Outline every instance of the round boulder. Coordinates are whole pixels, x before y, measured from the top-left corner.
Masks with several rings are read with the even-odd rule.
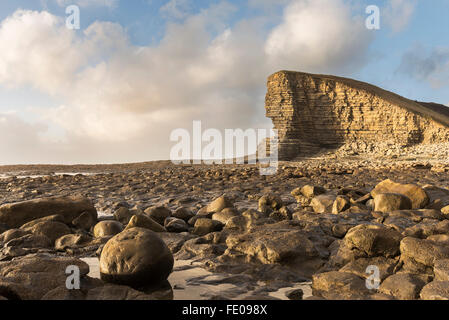
[[[120,222],[111,220],[105,220],[107,221],[102,221],[96,224],[93,231],[94,235],[96,238],[113,236],[123,231],[124,227]]]
[[[101,279],[106,282],[124,285],[128,285],[135,288],[156,284],[166,280],[173,269],[174,259],[170,250],[162,239],[154,232],[150,230],[142,228],[132,228],[124,231],[110,239],[106,244],[100,256],[100,269]]]

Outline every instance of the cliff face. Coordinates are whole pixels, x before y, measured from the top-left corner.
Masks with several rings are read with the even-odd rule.
[[[268,80],[268,91],[266,97],[266,115],[272,119],[275,128],[279,133],[279,159],[284,160],[290,160],[298,156],[311,156],[324,149],[336,149],[346,144],[355,142],[370,145],[382,142],[406,146],[423,143],[449,142],[449,108],[436,104],[415,102],[366,83],[340,77],[308,74],[299,72],[281,71],[270,76]]]

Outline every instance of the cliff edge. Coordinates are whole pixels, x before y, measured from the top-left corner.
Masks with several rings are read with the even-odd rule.
[[[357,152],[362,152],[373,148],[377,145],[392,145],[409,146],[420,144],[442,143],[449,141],[449,107],[437,104],[413,101],[364,82],[341,77],[289,71],[280,71],[268,77],[266,100],[266,116],[272,119],[275,128],[279,133],[279,160],[291,160],[303,156],[312,156],[325,150],[335,150],[345,145],[357,146]]]

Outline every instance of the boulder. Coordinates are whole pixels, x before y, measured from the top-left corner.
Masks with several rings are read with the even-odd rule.
[[[384,193],[394,193],[401,194],[405,196],[410,199],[412,205],[410,209],[420,209],[424,208],[428,204],[430,200],[428,195],[424,189],[416,185],[412,184],[404,184],[396,183],[389,179],[387,179],[378,184],[371,192],[374,199],[378,195]]]
[[[163,226],[164,224],[165,219],[171,216],[171,210],[165,207],[161,206],[156,206],[148,208],[144,211],[150,218],[151,218],[158,223]]]
[[[83,213],[87,212],[97,219],[97,212],[91,201],[89,199],[78,197],[55,197],[51,198],[45,198],[15,203],[0,205],[0,223],[3,223],[7,225],[11,228],[17,228],[33,220],[53,215],[60,215],[64,218],[64,223],[69,224],[75,219]]]
[[[128,208],[124,207],[120,207],[119,209],[114,212],[114,219],[118,221],[124,225],[127,225],[134,214]]]
[[[366,281],[354,274],[345,272],[332,271],[313,275],[312,282],[312,287],[313,295],[317,296],[321,296],[327,299],[337,300],[358,299],[365,299],[369,292],[366,286]]]
[[[158,283],[164,282],[172,271],[174,262],[173,256],[169,249],[162,239],[153,231],[143,228],[132,228],[124,231],[110,239],[103,248],[100,259],[100,269],[101,279],[107,282],[134,287],[142,287]]]
[[[400,300],[415,300],[419,298],[419,294],[424,286],[428,281],[425,277],[419,275],[406,273],[398,273],[388,277],[388,278],[383,281],[379,289],[380,292],[386,294],[390,295]]]
[[[338,271],[343,272],[347,272],[352,273],[362,278],[366,278],[370,277],[373,273],[367,273],[367,268],[370,266],[376,266],[379,270],[379,276],[381,281],[390,276],[394,273],[395,268],[397,264],[397,260],[389,258],[381,257],[376,257],[372,258],[360,258],[351,262],[347,264]]]
[[[276,264],[276,263],[297,265],[298,270],[309,275],[322,265],[322,261],[319,252],[312,241],[308,238],[306,233],[296,228],[291,228],[288,221],[284,221],[276,224],[255,226],[251,233],[237,233],[229,235],[226,240],[229,255],[245,255],[247,261],[258,261],[264,264]]]
[[[212,232],[221,231],[223,228],[223,224],[219,221],[214,220],[205,218],[201,218],[196,220],[194,227],[193,234],[201,236],[205,235]]]
[[[326,193],[326,189],[322,187],[318,186],[306,185],[302,187],[299,190],[302,195],[310,199],[323,194]]]
[[[271,218],[277,221],[290,220],[292,219],[292,214],[290,210],[286,206],[282,206],[279,210],[274,211],[268,216]]]
[[[293,289],[286,292],[285,295],[289,300],[303,300],[304,293],[302,289]]]
[[[52,241],[47,237],[43,235],[39,234],[28,234],[21,237],[13,239],[5,243],[5,248],[10,248],[19,249],[19,253],[21,249],[28,248],[49,248],[54,246],[54,241]],[[26,253],[26,251],[23,252]],[[18,254],[21,255],[23,254]]]
[[[37,224],[43,222],[51,221],[55,222],[59,222],[64,223],[64,220],[62,216],[60,215],[54,215],[45,217],[37,219],[36,219],[25,224],[20,227],[20,229],[25,229],[23,230],[29,229],[33,227]]]
[[[441,211],[444,215],[449,215],[449,206],[446,206],[442,208]]]
[[[221,211],[213,214],[212,217],[212,219],[220,222],[224,225],[228,222],[227,221],[233,217],[238,216],[241,214],[236,210],[232,208],[226,208]]]
[[[16,239],[22,237],[31,233],[30,231],[21,229],[10,229],[10,230],[3,232],[0,236],[0,247],[11,240]]]
[[[313,209],[315,213],[331,213],[333,209],[333,205],[336,199],[336,195],[321,195],[314,197],[311,202],[310,205]]]
[[[332,208],[332,212],[333,214],[337,214],[347,210],[351,207],[351,203],[347,196],[338,196],[337,197],[333,204]]]
[[[420,296],[422,300],[449,300],[449,281],[433,281],[424,286],[420,294]]]
[[[71,223],[75,228],[83,230],[88,231],[97,223],[97,219],[91,214],[87,212],[84,212],[78,217],[74,219]]]
[[[32,227],[24,230],[29,231],[35,235],[45,236],[50,240],[53,245],[57,239],[63,236],[71,233],[71,229],[66,225],[64,223],[52,221],[47,221],[38,223]]]
[[[412,273],[417,273],[433,275],[434,271],[433,269],[435,261],[442,259],[449,259],[449,247],[444,244],[442,245],[426,239],[419,239],[411,237],[406,237],[401,242],[401,261],[403,265],[402,269],[407,272]]]
[[[68,234],[58,238],[55,242],[55,249],[60,251],[64,251],[68,248],[76,248],[91,241],[91,237],[88,236],[84,234]]]
[[[258,211],[265,213],[269,213],[274,210],[279,210],[283,205],[282,198],[281,200],[278,196],[272,195],[264,195],[259,199],[258,204]]]
[[[164,233],[158,233],[158,234],[169,248],[170,250],[173,254],[178,252],[186,241],[196,237],[195,236],[189,233],[171,233],[168,232]]]
[[[127,229],[135,228],[136,227],[141,228],[145,228],[151,230],[155,232],[166,232],[167,230],[161,225],[150,217],[145,215],[139,214],[140,215],[136,215],[132,216],[126,228]]]
[[[409,198],[401,194],[393,193],[381,193],[374,196],[374,210],[385,213],[391,212],[397,210],[403,210],[412,209],[412,203]]]
[[[35,254],[5,262],[0,262],[0,287],[7,288],[23,300],[39,300],[47,293],[52,290],[65,284],[68,276],[66,270],[68,266],[78,266],[80,271],[80,276],[83,277],[89,273],[89,266],[84,262],[78,259],[74,258],[59,257],[40,254]]]
[[[403,237],[400,233],[392,229],[379,225],[364,225],[362,224],[349,230],[344,239],[345,246],[351,250],[355,249],[363,255],[363,256],[368,257],[383,256],[388,258],[397,256],[399,252],[400,243]]]
[[[124,227],[120,222],[111,220],[107,220],[105,221],[101,221],[95,225],[93,232],[93,233],[96,238],[103,237],[108,237],[113,236],[123,231]]]
[[[434,263],[434,271],[435,281],[449,281],[449,259],[442,259],[440,260],[436,260]]]
[[[226,208],[231,208],[234,206],[233,202],[229,197],[225,196],[221,196],[212,201],[207,207],[207,212],[210,213],[216,213],[221,211]]]
[[[445,207],[449,205],[449,189],[441,188],[437,186],[431,185],[427,185],[422,188],[426,192],[430,199],[429,204],[427,207],[433,209],[440,210]]]
[[[179,233],[188,231],[189,230],[189,226],[184,220],[176,218],[167,218],[170,219],[166,224],[165,229],[169,232]]]
[[[182,207],[180,208],[179,208],[173,213],[173,217],[184,220],[184,221],[188,222],[195,214],[190,210],[186,208]]]

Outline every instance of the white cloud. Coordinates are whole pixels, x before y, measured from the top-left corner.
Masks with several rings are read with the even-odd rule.
[[[350,5],[341,0],[299,0],[292,3],[284,9],[284,21],[271,32],[265,47],[265,51],[274,65],[281,67],[295,70],[332,72],[336,70],[357,68],[364,60],[365,54],[373,36],[365,27],[364,21],[361,16],[352,14]]]
[[[407,26],[410,22],[413,16],[417,2],[416,0],[389,0],[387,5],[384,9],[384,15],[382,15],[385,21],[392,29],[395,33],[403,31]]]
[[[75,4],[81,7],[104,7],[115,8],[118,6],[119,0],[56,0],[57,4],[61,6],[67,6]]]
[[[16,125],[2,128],[13,133],[7,145],[5,140],[0,140],[0,149],[5,145],[11,156],[9,161],[22,162],[114,162],[167,159],[172,144],[169,140],[170,131],[177,128],[191,128],[193,120],[202,120],[205,128],[230,128],[269,127],[272,122],[265,118],[263,100],[267,75],[282,69],[293,69],[314,72],[344,72],[357,69],[363,61],[370,39],[355,23],[365,26],[343,1],[295,1],[286,9],[282,22],[270,31],[263,32],[267,27],[264,19],[242,20],[232,26],[227,22],[236,9],[226,2],[213,5],[197,14],[187,16],[180,22],[169,22],[165,36],[157,46],[139,47],[132,45],[125,30],[119,24],[97,21],[80,34],[66,29],[62,19],[45,12],[18,11],[0,25],[0,85],[18,87],[31,85],[50,95],[56,95],[65,104],[55,109],[40,109],[41,125],[30,125],[15,118],[6,119]],[[66,133],[58,143],[43,139],[46,125],[61,127]],[[14,148],[14,137],[22,132],[28,132],[19,139],[30,139],[31,143],[20,142],[21,148]],[[23,152],[24,147],[33,151]]]

